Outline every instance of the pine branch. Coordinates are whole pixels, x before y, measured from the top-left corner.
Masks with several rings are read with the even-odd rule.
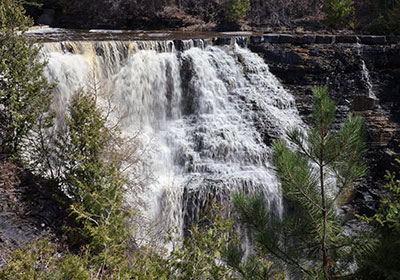
[[[296,182],[289,168],[283,155],[283,153],[281,158],[285,167],[287,174],[297,189],[303,196],[304,197],[312,204],[318,208],[319,208],[322,212],[323,208],[309,197],[301,188]]]

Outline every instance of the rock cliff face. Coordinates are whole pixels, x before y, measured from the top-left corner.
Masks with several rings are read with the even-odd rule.
[[[287,35],[269,35],[262,37],[253,37],[250,46],[252,50],[261,54],[269,65],[272,73],[276,75],[295,97],[300,112],[306,122],[310,120],[312,96],[311,87],[317,85],[328,85],[332,98],[336,101],[338,121],[342,121],[346,114],[351,111],[359,113],[365,117],[368,130],[368,159],[369,171],[368,184],[373,186],[369,188],[363,187],[358,198],[363,201],[358,207],[362,212],[370,213],[374,207],[374,201],[378,200],[377,189],[386,169],[390,169],[394,154],[399,151],[400,129],[400,46],[394,38],[368,36],[361,38],[353,36],[313,36],[299,37]]]

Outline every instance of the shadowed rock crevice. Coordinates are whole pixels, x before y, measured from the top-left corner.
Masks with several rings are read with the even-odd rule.
[[[50,182],[46,181],[34,176],[28,171],[23,169],[14,163],[6,159],[1,159],[0,164],[0,199],[1,203],[0,208],[0,257],[3,258],[7,252],[3,250],[19,248],[26,244],[40,237],[49,236],[53,241],[60,242],[62,238],[61,228],[67,224],[67,210],[63,205],[67,199],[64,194],[55,187],[51,186]]]

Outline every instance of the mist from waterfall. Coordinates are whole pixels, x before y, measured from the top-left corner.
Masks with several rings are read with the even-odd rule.
[[[242,190],[248,193],[260,193],[273,211],[279,216],[282,211],[282,201],[279,183],[271,164],[271,151],[268,145],[272,139],[283,135],[286,128],[297,125],[303,125],[296,108],[294,99],[271,73],[261,57],[247,49],[234,44],[223,46],[212,46],[206,41],[181,41],[182,49],[177,50],[173,41],[126,41],[45,43],[42,52],[44,58],[48,60],[46,75],[51,82],[58,82],[53,106],[60,116],[57,122],[60,126],[70,98],[79,89],[90,89],[95,79],[116,109],[112,116],[119,119],[125,135],[138,135],[147,151],[144,160],[150,167],[154,180],[149,181],[147,190],[141,195],[148,205],[145,215],[159,230],[174,229],[182,233],[185,227],[198,219],[199,213],[211,196],[225,203],[229,202],[232,190]],[[106,102],[106,97],[99,96]]]

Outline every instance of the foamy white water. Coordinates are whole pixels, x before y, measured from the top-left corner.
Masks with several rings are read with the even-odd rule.
[[[357,52],[360,57],[361,67],[361,71],[362,79],[364,82],[368,90],[368,97],[372,99],[377,99],[377,98],[374,92],[369,70],[366,65],[365,61],[362,56],[362,45],[358,43],[356,45],[357,48]]]
[[[141,141],[150,148],[145,161],[150,164],[155,180],[149,184],[149,190],[143,194],[150,208],[146,213],[149,220],[155,221],[161,231],[171,227],[180,232],[191,222],[197,220],[199,212],[211,195],[224,202],[229,201],[231,191],[241,189],[247,192],[261,193],[271,208],[279,215],[282,211],[282,202],[279,183],[271,165],[271,151],[268,145],[271,138],[282,135],[286,128],[302,124],[292,97],[269,71],[268,67],[260,57],[247,49],[236,46],[210,46],[204,41],[194,44],[192,40],[181,41],[182,51],[176,51],[173,41],[101,42],[75,42],[45,43],[42,52],[48,62],[46,74],[50,81],[58,81],[54,106],[62,117],[69,99],[76,90],[89,87],[94,77],[101,82],[103,91],[111,94],[113,104],[122,120],[123,131],[128,135],[141,131]]]

